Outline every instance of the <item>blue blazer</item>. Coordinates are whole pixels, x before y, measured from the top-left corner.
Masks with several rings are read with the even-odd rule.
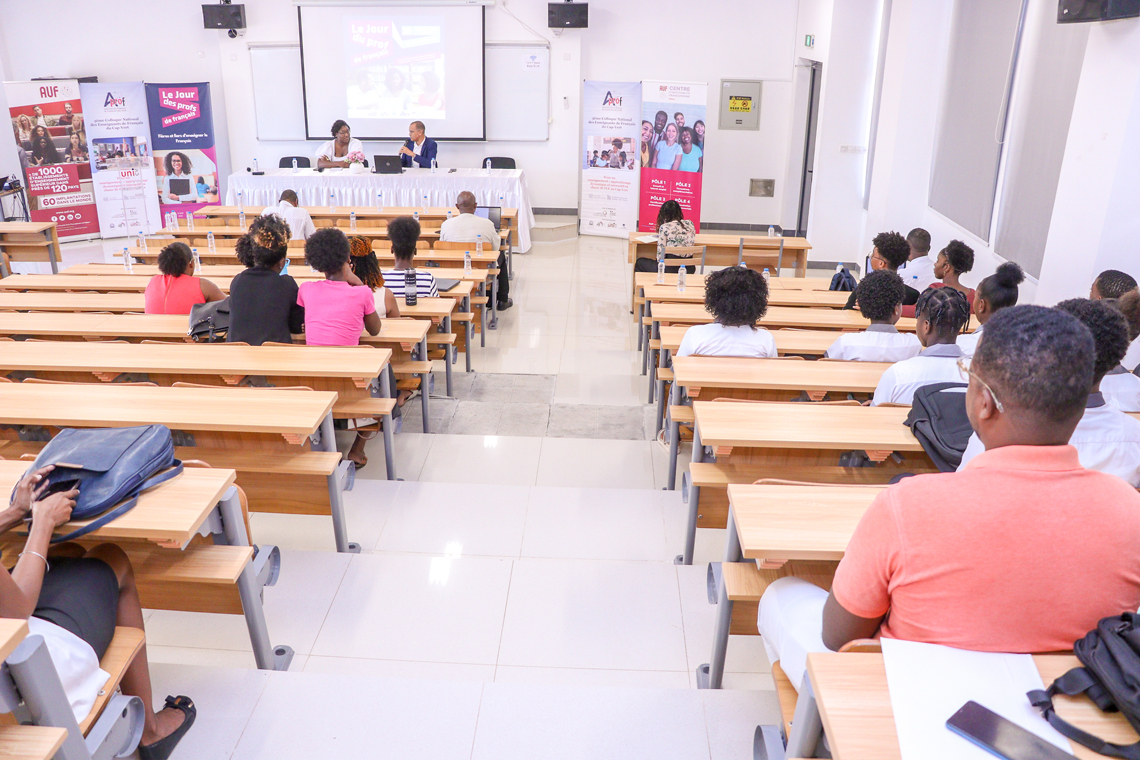
[[[432,159],[437,159],[437,144],[435,140],[425,137],[421,149],[421,153],[417,156],[409,156],[404,154],[400,154],[401,166],[406,167],[430,168]],[[414,150],[414,144],[410,139],[405,141],[404,146],[410,150]]]

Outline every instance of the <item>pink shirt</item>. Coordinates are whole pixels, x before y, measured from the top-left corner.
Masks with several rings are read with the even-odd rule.
[[[1022,653],[1067,651],[1103,618],[1138,609],[1140,599],[1140,495],[1121,478],[1082,468],[1073,446],[1006,446],[981,453],[960,472],[914,476],[882,491],[862,517],[835,574],[832,591],[837,601],[851,614],[870,619],[889,613],[880,630],[884,637],[939,644],[968,650]]]
[[[202,291],[199,277],[184,275],[176,276],[157,274],[149,282],[144,293],[145,314],[189,314],[193,305],[205,303],[206,299]]]
[[[333,346],[358,345],[364,325],[364,316],[376,312],[373,293],[368,287],[351,285],[342,281],[325,280],[303,282],[299,288],[297,303],[305,308],[306,344]]]

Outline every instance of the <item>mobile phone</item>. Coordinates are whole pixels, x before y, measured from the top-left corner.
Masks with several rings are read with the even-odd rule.
[[[52,483],[42,492],[36,500],[40,501],[55,493],[70,491],[78,486],[80,482],[79,478],[71,479],[59,480]]]
[[[1025,729],[981,705],[970,700],[945,722],[949,729],[995,755],[1010,760],[1075,760],[1074,756],[1061,750]]]

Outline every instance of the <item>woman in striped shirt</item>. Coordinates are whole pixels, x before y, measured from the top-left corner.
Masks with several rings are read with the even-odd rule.
[[[396,264],[393,269],[382,270],[383,284],[399,299],[404,298],[406,291],[405,270],[413,269],[416,246],[420,233],[420,226],[418,221],[411,217],[399,217],[390,221],[388,225],[388,234]],[[418,297],[438,297],[438,289],[434,275],[426,268],[416,269],[416,289]]]

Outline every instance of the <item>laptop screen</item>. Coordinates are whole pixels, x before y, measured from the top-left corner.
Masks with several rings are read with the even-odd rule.
[[[477,206],[475,212],[475,216],[491,220],[497,230],[501,230],[501,207]]]

